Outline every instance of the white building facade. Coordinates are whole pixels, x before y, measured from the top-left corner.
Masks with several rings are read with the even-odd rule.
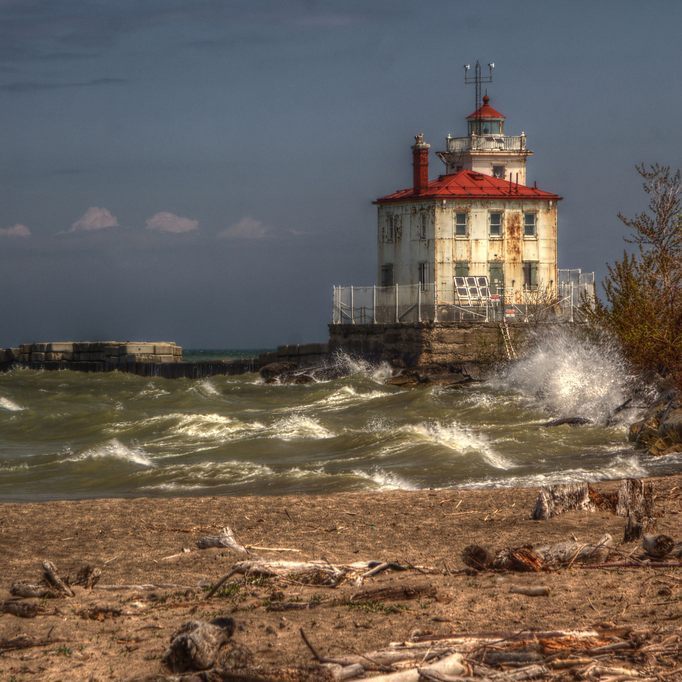
[[[377,283],[384,287],[396,285],[434,285],[435,304],[450,304],[456,299],[455,277],[473,275],[489,277],[492,292],[505,292],[508,299],[521,297],[524,291],[542,291],[551,296],[557,288],[557,204],[561,196],[526,185],[526,160],[532,153],[527,149],[525,134],[510,137],[504,134],[505,117],[490,106],[489,99],[485,96],[482,106],[468,118],[468,136],[461,138],[446,137],[446,150],[437,153],[445,165],[445,174],[432,181],[428,179],[429,147],[419,134],[413,147],[413,186],[378,199],[378,270]]]

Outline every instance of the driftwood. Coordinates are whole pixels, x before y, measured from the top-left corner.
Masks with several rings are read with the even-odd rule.
[[[23,618],[34,618],[39,613],[40,609],[39,604],[32,602],[15,601],[11,600],[0,603],[0,613],[8,613]]]
[[[20,581],[12,584],[10,588],[10,594],[16,597],[25,598],[55,598],[63,595],[62,593],[52,588],[42,585],[37,585]]]
[[[435,673],[443,675],[451,676],[455,675],[460,676],[469,674],[471,670],[460,653],[451,653],[435,663],[430,663],[426,665],[422,664],[409,669],[380,675],[371,677],[374,682],[419,682],[422,677],[422,673]]]
[[[638,518],[636,514],[627,514],[624,532],[623,542],[627,543],[637,541],[645,534],[652,534],[656,529],[656,519],[649,517],[642,519]]]
[[[672,538],[666,535],[644,535],[642,539],[642,546],[645,552],[650,556],[658,559],[663,558],[672,552],[675,544]]]
[[[572,510],[595,511],[596,507],[590,496],[590,489],[587,483],[578,483],[574,484],[563,484],[546,487],[541,489],[531,516],[533,520],[544,520]]]
[[[172,636],[170,647],[164,654],[163,661],[168,668],[175,672],[197,671],[210,669],[215,663],[220,649],[230,638],[234,631],[235,623],[230,617],[214,619],[210,622],[200,621],[192,621],[184,623]]]
[[[437,596],[437,589],[430,583],[421,583],[421,584],[390,586],[364,589],[353,593],[346,603],[354,603],[368,601],[408,600],[425,597],[433,598]]]
[[[473,545],[466,547],[462,554],[462,560],[468,565],[479,570],[490,568],[501,570],[536,572],[563,566],[570,566],[576,563],[600,563],[605,561],[613,544],[613,538],[607,533],[596,543],[592,544],[569,541],[533,548],[529,546],[502,549],[493,555],[490,551],[485,548]]]
[[[38,640],[26,635],[19,635],[9,639],[0,639],[0,652],[14,650],[26,649],[28,648],[52,645],[61,641],[60,639],[54,639]]]
[[[238,562],[234,564],[228,573],[221,577],[206,595],[206,599],[210,599],[230,578],[237,574],[269,578],[284,577],[297,583],[331,587],[336,587],[345,580],[352,579],[357,584],[361,584],[364,578],[390,568],[406,571],[409,567],[389,562],[372,561],[366,562],[356,562],[346,565],[338,566],[322,560],[302,561],[273,561],[258,559]],[[423,572],[431,570],[425,567],[413,567]]]
[[[196,543],[199,549],[203,549],[215,547],[229,548],[239,553],[248,554],[248,550],[240,543],[236,539],[234,532],[230,527],[227,526],[222,528],[220,535],[210,536],[205,536],[199,539]]]
[[[46,583],[54,588],[59,592],[66,596],[73,597],[74,593],[72,589],[60,577],[55,566],[52,562],[46,560],[42,562],[43,572],[43,577]]]
[[[548,427],[553,427],[563,425],[583,425],[592,423],[591,419],[580,417],[566,417],[564,418],[559,418],[546,422],[541,426]]]
[[[76,577],[72,584],[83,586],[87,589],[92,589],[97,584],[101,577],[102,572],[100,568],[94,567],[90,565],[86,565],[80,568]]]

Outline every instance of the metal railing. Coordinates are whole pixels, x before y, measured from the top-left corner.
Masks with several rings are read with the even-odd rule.
[[[447,152],[486,151],[522,151],[526,149],[526,136],[482,135],[473,134],[467,137],[449,138],[446,140],[447,146]]]
[[[583,309],[586,301],[594,300],[594,273],[582,273],[585,281],[561,281],[556,289],[542,286],[522,289],[491,287],[489,298],[474,300],[461,298],[454,292],[445,297],[441,291],[436,302],[434,284],[395,285],[386,287],[374,286],[334,286],[333,291],[333,324],[393,324],[427,322],[499,322],[507,320],[526,323],[548,321],[581,322],[584,318]]]

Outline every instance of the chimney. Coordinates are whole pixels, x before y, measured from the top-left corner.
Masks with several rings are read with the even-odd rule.
[[[415,194],[421,194],[426,190],[429,181],[428,174],[428,157],[430,145],[424,142],[424,134],[421,133],[415,136],[415,143],[412,147],[413,155],[413,187]]]

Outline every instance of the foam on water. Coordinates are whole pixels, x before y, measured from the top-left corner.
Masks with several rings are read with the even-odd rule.
[[[103,444],[86,450],[75,457],[67,458],[64,461],[76,462],[91,459],[111,458],[125,461],[147,467],[151,467],[155,466],[153,462],[142,448],[135,446],[129,447],[120,442],[118,439],[113,439]]]
[[[369,471],[365,471],[360,469],[354,469],[352,472],[355,476],[372,482],[381,490],[417,490],[418,486],[414,485],[406,479],[392,472],[384,470],[380,468],[375,468]]]
[[[625,402],[634,383],[634,379],[615,343],[605,339],[595,342],[587,339],[572,330],[561,330],[544,334],[531,352],[508,369],[501,382],[508,389],[531,397],[542,407],[557,417],[584,417],[603,424],[608,422],[617,408]]]
[[[269,429],[271,438],[275,438],[287,441],[293,440],[316,439],[323,439],[332,438],[336,435],[326,428],[318,421],[310,417],[300,414],[295,414],[282,418],[271,425]]]
[[[354,357],[338,350],[334,357],[334,366],[338,368],[344,373],[350,375],[364,375],[376,382],[382,384],[393,374],[392,369],[388,363],[374,364],[366,360]]]
[[[335,410],[351,404],[358,404],[362,402],[373,400],[391,395],[390,393],[379,391],[378,390],[366,392],[358,391],[351,386],[343,386],[330,395],[315,402],[312,407],[320,406],[329,408]]]
[[[196,392],[200,394],[208,397],[220,395],[220,392],[209,379],[205,379],[200,381],[188,390]]]
[[[0,408],[10,412],[17,412],[25,410],[25,408],[21,406],[9,399],[4,397],[0,396]]]
[[[530,474],[513,477],[484,479],[479,481],[464,482],[459,486],[468,488],[493,487],[524,487],[545,486],[566,483],[589,482],[599,480],[609,480],[625,478],[638,478],[650,475],[650,470],[642,464],[638,456],[634,455],[630,456],[620,455],[610,460],[606,465],[592,469],[577,468],[560,470],[546,473]]]
[[[405,425],[400,428],[401,432],[414,435],[425,440],[444,446],[451,450],[464,454],[473,452],[479,454],[490,466],[500,469],[509,469],[515,464],[494,450],[485,436],[475,432],[456,423],[444,424],[436,422],[426,422],[414,425]]]

